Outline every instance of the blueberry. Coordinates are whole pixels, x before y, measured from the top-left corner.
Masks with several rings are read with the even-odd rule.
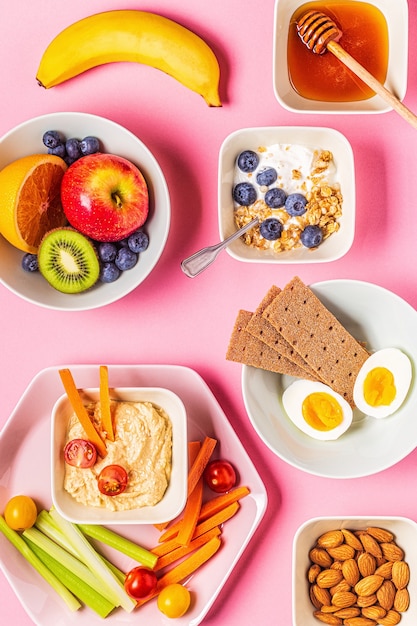
[[[286,201],[287,195],[283,189],[279,188],[272,188],[267,191],[265,195],[265,203],[270,207],[275,209],[284,206]]]
[[[257,198],[257,194],[255,189],[253,185],[249,183],[243,182],[237,184],[234,188],[233,193],[233,197],[235,201],[239,204],[243,206],[247,206],[254,203]]]
[[[308,248],[314,248],[318,246],[322,243],[323,239],[323,233],[320,227],[316,225],[307,225],[301,234],[300,238],[303,245]]]
[[[138,230],[133,233],[129,236],[127,241],[129,249],[136,253],[140,253],[146,250],[148,246],[149,242],[149,237],[144,231]]]
[[[277,179],[277,172],[274,168],[271,167],[262,169],[256,176],[257,183],[261,186],[269,186],[274,183]]]
[[[66,155],[66,151],[65,144],[61,143],[56,146],[57,147],[52,148],[48,148],[48,153],[51,154],[64,158]]]
[[[237,164],[240,170],[247,173],[252,172],[256,169],[259,163],[259,159],[257,154],[250,150],[246,150],[239,154],[237,161]]]
[[[294,193],[289,195],[288,195],[287,199],[285,203],[285,208],[289,215],[294,216],[299,216],[303,215],[306,211],[307,200],[305,196],[299,193]]]
[[[74,138],[71,138],[66,141],[65,145],[67,154],[69,158],[75,160],[79,159],[82,155],[82,153],[80,147],[80,143],[78,139]]]
[[[23,256],[21,264],[23,269],[28,272],[34,272],[38,271],[38,259],[36,254],[27,253]]]
[[[118,268],[122,271],[128,270],[134,267],[138,260],[138,255],[130,250],[128,247],[121,247],[118,251],[116,256],[115,263]]]
[[[112,262],[107,262],[102,265],[100,272],[100,281],[104,283],[110,283],[116,281],[119,277],[122,271]]]
[[[118,248],[115,243],[107,242],[99,243],[97,247],[100,260],[104,263],[111,262],[115,260],[117,254]]]
[[[268,240],[276,240],[280,238],[282,232],[283,226],[281,222],[275,218],[268,218],[262,222],[261,221],[260,228],[260,232],[263,237]]]
[[[56,148],[59,144],[63,143],[63,139],[61,134],[57,131],[53,130],[49,130],[44,133],[43,138],[43,142],[46,147],[51,148]]]
[[[81,140],[80,144],[80,148],[83,155],[91,154],[99,152],[100,147],[99,145],[99,141],[96,137],[92,136],[87,136]]]

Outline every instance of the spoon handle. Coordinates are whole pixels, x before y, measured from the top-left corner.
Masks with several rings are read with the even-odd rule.
[[[195,277],[207,268],[216,258],[220,251],[227,247],[232,242],[258,223],[259,219],[255,218],[247,224],[222,241],[217,244],[203,248],[181,262],[181,270],[189,277]]]
[[[327,45],[327,49],[331,52],[355,74],[369,87],[390,104],[395,111],[400,115],[412,126],[417,129],[417,116],[404,105],[393,93],[388,90],[367,70],[346,51],[342,47],[337,41],[330,41]]]

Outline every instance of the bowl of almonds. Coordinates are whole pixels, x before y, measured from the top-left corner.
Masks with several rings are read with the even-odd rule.
[[[295,533],[293,548],[293,626],[316,626],[321,623],[333,626],[394,626],[399,623],[403,626],[411,626],[417,624],[417,599],[415,585],[413,581],[417,567],[417,524],[410,519],[399,517],[327,517],[308,520]]]

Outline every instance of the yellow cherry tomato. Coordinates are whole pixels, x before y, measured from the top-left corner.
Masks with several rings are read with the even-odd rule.
[[[33,526],[37,517],[37,508],[33,499],[28,496],[23,495],[19,495],[11,498],[6,505],[4,515],[5,520],[8,526],[14,530],[18,531],[22,531]]]
[[[189,590],[178,582],[174,584],[171,584],[164,588],[158,595],[157,602],[158,609],[168,617],[171,618],[177,618],[183,616],[187,611],[190,605],[191,597]]]

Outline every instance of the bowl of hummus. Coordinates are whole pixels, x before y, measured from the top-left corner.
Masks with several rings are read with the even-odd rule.
[[[119,388],[111,389],[110,411],[113,431],[112,436],[102,431],[100,396],[99,389],[86,389],[82,391],[83,401],[90,419],[102,436],[105,443],[105,452],[100,452],[87,435],[74,411],[66,394],[60,397],[55,404],[52,414],[51,451],[51,480],[53,505],[65,518],[74,523],[105,524],[154,524],[164,522],[177,516],[185,506],[187,494],[188,458],[187,449],[187,418],[184,404],[178,396],[168,389],[156,388]]]

